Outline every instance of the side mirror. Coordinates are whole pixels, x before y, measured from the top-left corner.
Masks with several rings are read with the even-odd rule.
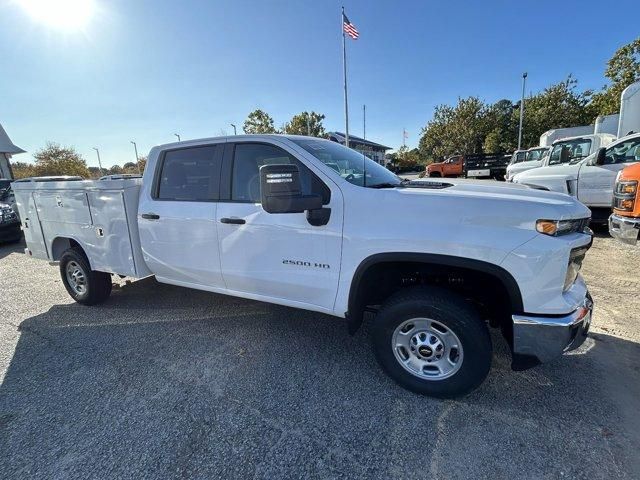
[[[596,165],[600,166],[605,164],[606,160],[606,149],[604,148],[600,148],[597,153],[597,155],[595,161],[595,165]]]
[[[571,160],[570,155],[570,151],[568,147],[563,146],[561,149],[560,156],[560,163],[565,164],[563,163],[567,163]]]
[[[278,165],[263,165],[260,169],[260,174],[261,196],[262,208],[268,213],[274,214],[281,213],[300,213],[310,210],[322,209],[322,197],[319,195],[303,195],[301,186],[299,170],[297,166],[293,164],[280,164]]]

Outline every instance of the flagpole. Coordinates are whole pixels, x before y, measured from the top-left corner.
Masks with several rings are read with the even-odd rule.
[[[344,99],[345,121],[345,146],[349,148],[349,134],[348,111],[347,88],[347,75],[346,52],[346,45],[344,25],[344,7],[342,7],[341,26],[342,36],[343,58],[343,66],[344,88]]]

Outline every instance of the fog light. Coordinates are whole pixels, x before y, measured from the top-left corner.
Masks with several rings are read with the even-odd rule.
[[[571,250],[563,290],[564,291],[568,290],[574,283],[581,269],[583,260],[584,260],[588,247],[581,247]]]
[[[632,211],[633,209],[634,204],[634,200],[632,199],[624,199],[620,201],[620,209]]]

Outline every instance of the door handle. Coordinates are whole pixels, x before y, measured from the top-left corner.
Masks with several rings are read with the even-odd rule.
[[[239,218],[225,218],[227,217],[219,219],[221,220],[219,221],[224,224],[236,224],[241,225],[239,224],[244,224],[247,222],[243,219]]]
[[[154,220],[158,220],[160,217],[159,215],[152,213],[145,213],[140,216],[144,219]]]

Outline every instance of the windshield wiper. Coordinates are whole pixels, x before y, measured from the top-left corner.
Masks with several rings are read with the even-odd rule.
[[[399,183],[384,182],[377,184],[371,185],[367,185],[368,188],[374,188],[378,189],[387,188],[391,188],[402,187],[412,182],[408,179],[401,179]]]

